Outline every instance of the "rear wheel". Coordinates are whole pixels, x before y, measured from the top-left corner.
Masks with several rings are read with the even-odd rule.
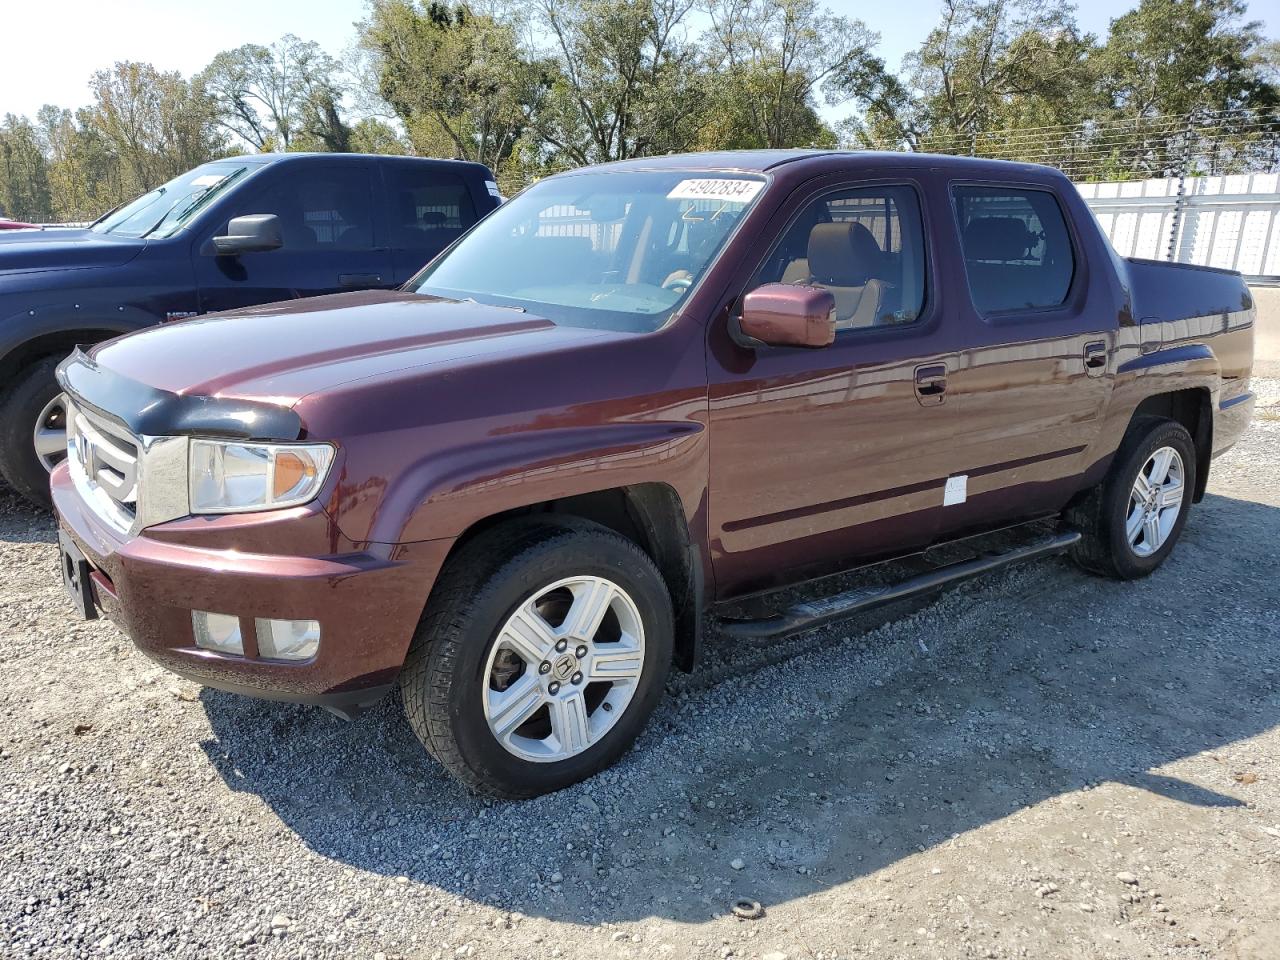
[[[669,594],[652,560],[632,542],[601,526],[571,518],[516,522],[481,535],[451,560],[434,590],[401,676],[402,697],[411,726],[429,751],[472,790],[509,798],[529,797],[568,786],[612,764],[636,738],[660,697],[671,658],[673,628]]]
[[[60,358],[50,356],[22,370],[0,401],[0,471],[13,489],[32,502],[46,507],[50,504],[49,473],[66,455],[66,413],[61,391],[54,374]]]
[[[1069,513],[1067,519],[1084,534],[1071,556],[1080,566],[1092,572],[1120,579],[1144,577],[1161,565],[1172,550],[1184,526],[1196,480],[1195,444],[1186,429],[1175,421],[1145,417],[1132,423],[1106,479],[1083,503]]]

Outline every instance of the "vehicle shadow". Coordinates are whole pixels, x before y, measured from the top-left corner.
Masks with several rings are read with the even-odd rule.
[[[257,702],[206,690],[200,695],[215,737],[203,745],[210,761],[233,789],[255,793],[314,851],[362,870],[429,883],[464,898],[523,913],[583,924],[660,917],[693,922],[724,913],[732,897],[747,896],[768,907],[849,881],[1067,792],[1113,781],[1187,805],[1239,807],[1248,795],[1226,776],[1207,786],[1159,771],[1160,766],[1258,734],[1280,723],[1280,647],[1274,593],[1280,562],[1270,545],[1280,540],[1280,508],[1211,495],[1197,511],[1170,563],[1146,582],[1119,584],[1088,577],[1063,561],[1043,562],[961,587],[904,621],[862,634],[856,622],[805,639],[798,655],[782,663],[737,656],[714,637],[711,662],[741,664],[718,682],[678,681],[638,746],[613,770],[556,795],[512,805],[468,796],[424,753],[400,714],[396,697],[349,725],[317,710]]]

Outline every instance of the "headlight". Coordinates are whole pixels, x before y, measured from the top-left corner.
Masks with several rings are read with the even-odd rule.
[[[307,502],[316,496],[324,481],[334,456],[334,448],[327,444],[260,444],[192,439],[189,448],[189,500],[192,513],[228,513],[288,507]]]

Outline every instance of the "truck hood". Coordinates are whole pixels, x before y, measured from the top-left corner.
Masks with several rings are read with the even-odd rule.
[[[134,239],[105,236],[86,229],[54,229],[42,230],[0,231],[0,273],[70,269],[90,267],[117,267],[129,262],[145,248],[147,241]]]
[[[291,406],[307,395],[357,380],[375,379],[422,366],[455,363],[476,357],[560,349],[587,340],[618,335],[605,332],[557,326],[547,319],[512,310],[395,291],[361,291],[236,310],[151,328],[102,344],[92,351],[93,362],[122,376],[154,388],[183,396],[228,397]]]

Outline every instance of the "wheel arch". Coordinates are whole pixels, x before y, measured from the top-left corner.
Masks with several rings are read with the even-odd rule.
[[[17,342],[8,345],[0,359],[0,382],[10,382],[24,368],[47,357],[69,355],[78,345],[96,343],[133,331],[136,327],[104,324],[90,321],[68,326],[60,326],[38,331]]]
[[[676,666],[688,673],[696,663],[700,647],[704,590],[701,556],[691,535],[683,503],[674,488],[662,482],[646,482],[597,490],[515,507],[486,517],[473,523],[455,542],[445,563],[475,536],[513,519],[531,516],[571,516],[597,523],[632,541],[649,555],[658,567],[671,597],[675,630],[673,658]]]
[[[1148,396],[1139,403],[1132,416],[1131,423],[1142,417],[1155,416],[1173,420],[1186,428],[1193,440],[1196,452],[1196,479],[1192,503],[1198,503],[1203,499],[1207,485],[1212,453],[1213,430],[1212,399],[1208,387],[1193,387]]]

